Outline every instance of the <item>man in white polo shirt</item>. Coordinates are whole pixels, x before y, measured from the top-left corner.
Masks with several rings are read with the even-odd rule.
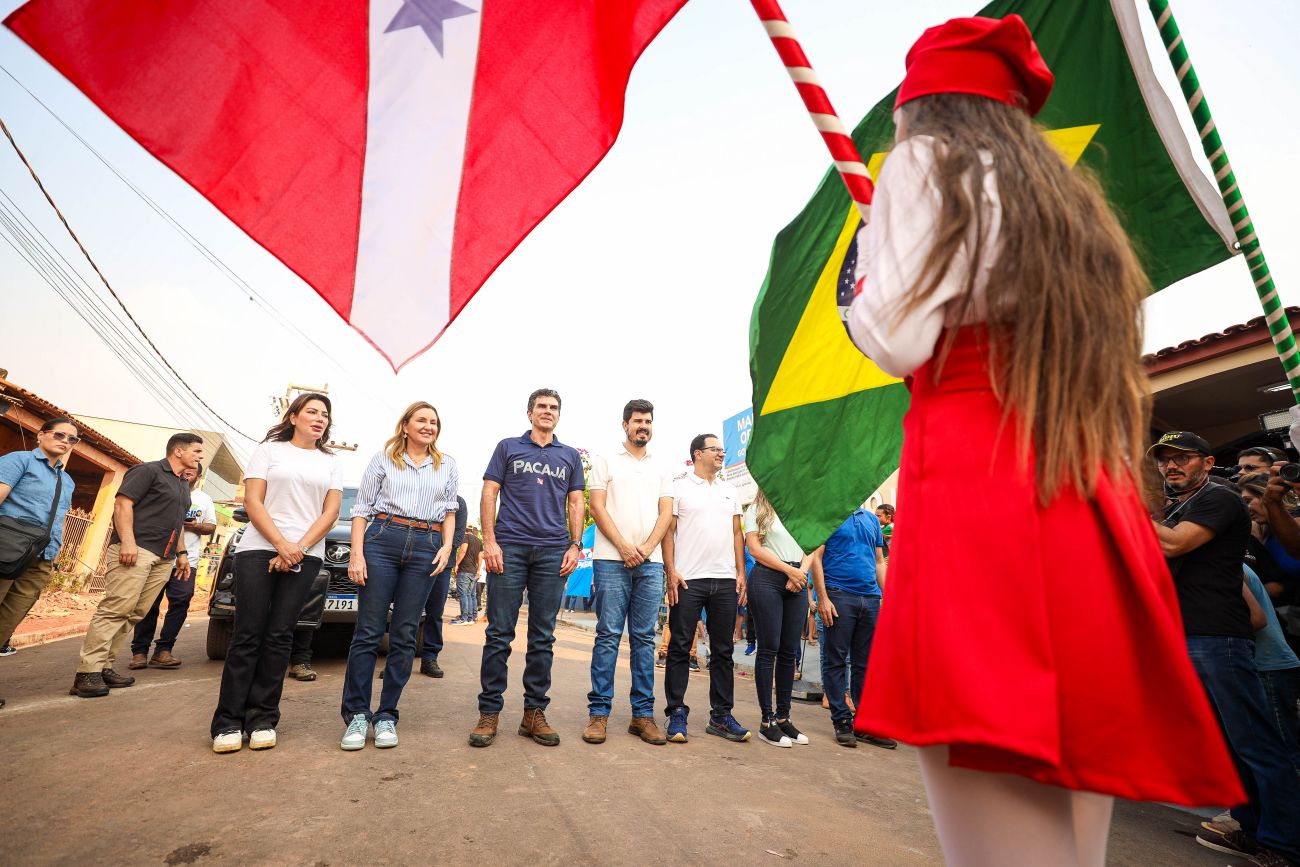
[[[619,643],[626,623],[629,639],[631,679],[631,721],[628,731],[648,743],[660,745],[667,741],[653,718],[655,625],[665,582],[660,545],[672,519],[672,474],[646,451],[653,432],[653,406],[648,400],[630,400],[622,410],[625,439],[621,451],[595,459],[589,479],[590,509],[596,524],[593,564],[593,602],[598,616],[597,633],[592,655],[589,722],[582,739],[589,743],[604,743],[613,697]]]
[[[735,741],[747,741],[751,735],[733,716],[733,634],[737,605],[745,602],[745,570],[740,497],[733,486],[717,477],[724,464],[725,450],[717,436],[702,433],[691,441],[692,471],[673,482],[673,519],[662,543],[665,570],[668,580],[670,640],[665,673],[668,740],[686,742],[688,707],[683,703],[689,675],[690,650],[701,611],[705,611],[710,645],[710,717],[706,732]]]

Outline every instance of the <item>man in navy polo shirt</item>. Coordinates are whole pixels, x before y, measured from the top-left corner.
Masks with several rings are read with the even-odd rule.
[[[858,508],[814,554],[812,571],[824,633],[821,651],[825,658],[823,690],[830,706],[836,741],[843,746],[855,748],[858,740],[892,750],[898,745],[891,739],[867,735],[854,736],[853,714],[845,700],[846,688],[856,706],[860,701],[874,631],[879,614],[885,567],[883,553],[884,538],[879,520],[864,508]],[[850,684],[844,684],[846,668],[850,671]]]
[[[471,746],[486,747],[494,741],[508,678],[508,661],[525,590],[529,601],[526,665],[524,673],[524,716],[517,733],[545,746],[558,745],[560,736],[545,721],[553,657],[554,631],[567,576],[576,569],[582,548],[581,539],[585,521],[584,472],[578,450],[560,443],[553,433],[560,415],[560,396],[552,389],[539,389],[530,395],[527,414],[532,427],[525,435],[500,441],[485,472],[480,509],[486,570],[496,575],[488,582],[486,639],[481,666],[480,720],[468,738]]]

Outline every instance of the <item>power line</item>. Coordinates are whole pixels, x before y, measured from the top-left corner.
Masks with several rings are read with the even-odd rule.
[[[74,231],[46,189],[35,170],[17,144],[4,121],[0,118],[0,130],[5,136],[44,196],[100,280],[121,308],[140,335],[166,367],[196,400],[231,430],[251,441],[258,441],[226,420],[199,395],[170,363],[139,324],[108,281]]]

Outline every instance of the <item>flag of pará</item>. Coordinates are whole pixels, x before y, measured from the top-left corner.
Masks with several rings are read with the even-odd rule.
[[[686,0],[164,0],[31,0],[4,23],[89,97],[110,117],[312,287],[398,369],[432,344],[506,256],[592,170],[611,146],[622,124],[624,93],[633,64]]]
[[[786,526],[806,550],[813,550],[897,468],[909,395],[905,384],[884,374],[851,343],[842,317],[853,297],[859,217],[833,168],[800,214],[775,239],[768,273],[751,318],[751,371],[755,417],[746,463]],[[1057,80],[1050,99],[1038,117],[1048,139],[1069,163],[1084,163],[1096,172],[1156,290],[1235,255],[1235,236],[1219,193],[1195,162],[1172,105],[1159,86],[1145,49],[1134,0],[997,0],[976,13],[997,19],[1015,12],[1023,17]],[[874,179],[878,174],[894,135],[892,93],[875,106],[852,133]],[[960,496],[960,480],[954,480],[954,496]]]

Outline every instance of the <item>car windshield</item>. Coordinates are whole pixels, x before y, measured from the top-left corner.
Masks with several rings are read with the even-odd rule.
[[[358,496],[359,489],[355,487],[345,487],[342,492],[342,499],[339,514],[339,521],[349,521],[351,517],[351,510]]]

